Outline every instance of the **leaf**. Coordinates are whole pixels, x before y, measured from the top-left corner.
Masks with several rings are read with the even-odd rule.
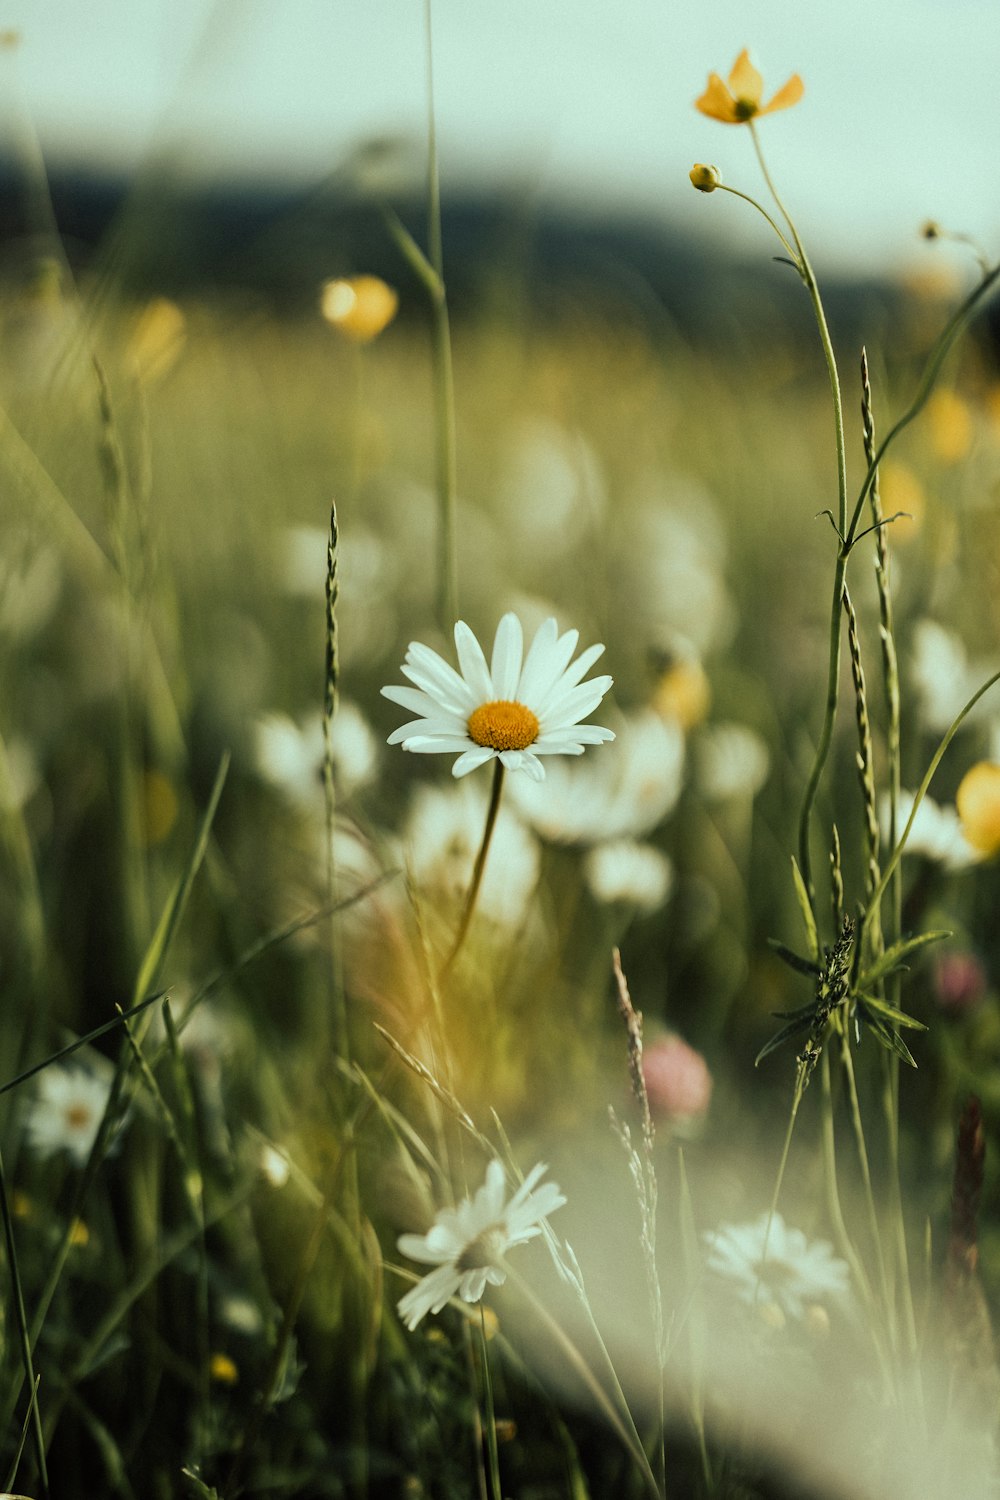
[[[768,946],[790,967],[797,972],[813,978],[818,977],[821,972],[819,966],[810,960],[802,958],[778,940],[773,938],[767,938]]]
[[[874,984],[902,965],[904,959],[924,946],[951,936],[951,932],[946,930],[932,930],[907,939],[902,939],[889,947],[862,976],[860,983],[864,989],[868,989]]]
[[[809,949],[814,959],[818,961],[820,954],[820,945],[814,916],[810,898],[796,860],[793,855],[792,860],[793,880],[806,931]]]
[[[888,1050],[894,1052],[912,1067],[916,1069],[917,1065],[905,1043],[897,1033],[872,1016],[862,1013],[862,1018],[868,1028],[880,1043]]]
[[[764,1046],[756,1056],[754,1066],[759,1066],[761,1061],[791,1037],[807,1029],[809,1024],[809,1016],[804,1016],[791,1022],[776,1033]]]
[[[883,1017],[897,1025],[926,1032],[928,1027],[913,1017],[882,1000],[865,993],[858,996],[859,1001],[863,1003],[863,1009],[876,1011],[879,1016]]]

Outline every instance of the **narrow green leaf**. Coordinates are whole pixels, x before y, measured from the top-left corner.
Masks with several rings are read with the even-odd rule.
[[[814,960],[818,961],[820,954],[820,944],[814,916],[808,893],[797,862],[793,855],[792,860],[793,880],[807,935],[809,950]]]
[[[910,938],[903,939],[891,945],[862,976],[860,984],[866,990],[896,969],[902,966],[905,959],[923,947],[951,936],[951,932],[947,930],[932,930]]]
[[[807,1029],[809,1024],[809,1017],[803,1017],[789,1023],[773,1036],[758,1053],[755,1059],[755,1068],[764,1059],[791,1037]]]
[[[928,1027],[911,1016],[877,997],[864,993],[858,996],[865,1009],[877,1012],[879,1016],[899,1026],[922,1031],[926,1031]]]
[[[778,940],[770,937],[766,940],[770,948],[790,967],[797,972],[812,977],[817,977],[821,971],[818,965],[810,960],[801,957]]]
[[[898,1034],[873,1016],[863,1013],[861,1017],[867,1027],[875,1037],[886,1049],[895,1053],[914,1069],[917,1065],[905,1043]]]

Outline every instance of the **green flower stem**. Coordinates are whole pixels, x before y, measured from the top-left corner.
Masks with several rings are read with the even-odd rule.
[[[479,1326],[485,1412],[485,1429],[489,1462],[489,1472],[491,1500],[503,1500],[503,1494],[499,1466],[494,1400],[487,1339],[485,1329],[485,1310],[481,1302]]]
[[[800,812],[798,842],[800,868],[810,902],[815,910],[815,897],[809,840],[811,814],[831,743],[839,696],[842,597],[846,574],[848,549],[842,546],[836,561],[831,614],[826,705],[822,727]],[[795,225],[777,192],[766,165],[755,126],[751,119],[749,126],[756,154],[767,186],[790,230],[797,254],[801,274],[812,303],[828,372],[833,405],[838,479],[838,531],[844,537],[847,520],[847,470],[842,398],[836,360],[816,277]]]
[[[846,1025],[839,1025],[842,1063],[847,1084],[850,1115],[864,1187],[865,1197],[891,1345],[896,1345],[896,1324],[894,1300],[891,1293],[872,1181],[849,1036]]]
[[[747,202],[763,216],[778,237],[797,269],[801,270],[798,254],[784,233],[774,219],[762,205],[750,195],[743,192],[724,183],[718,182],[716,190],[724,191]]]
[[[428,164],[427,197],[429,262],[435,274],[431,299],[436,461],[439,510],[438,552],[438,611],[440,627],[447,633],[458,617],[456,526],[455,521],[457,478],[454,382],[449,317],[443,261],[439,171],[434,96],[431,0],[425,0],[428,106]]]
[[[482,841],[476,857],[469,889],[453,945],[441,971],[441,979],[449,972],[463,945],[471,922],[482,881],[483,875],[499,809],[504,779],[504,765],[497,756],[494,761],[494,773],[490,799]]]
[[[931,761],[915,796],[908,820],[898,841],[882,873],[882,877],[861,919],[859,941],[873,913],[877,909],[899,863],[921,803],[954,736],[972,709],[988,690],[1000,680],[1000,670],[991,676],[970,698],[944,735]]]
[[[853,511],[849,527],[840,526],[845,548],[848,552],[857,539],[857,531],[864,505],[880,465],[889,447],[897,437],[920,413],[930,397],[945,359],[959,336],[963,332],[986,297],[995,287],[1000,276],[999,263],[973,290],[952,316],[932,348],[914,398],[910,405],[891,427],[872,458]]]

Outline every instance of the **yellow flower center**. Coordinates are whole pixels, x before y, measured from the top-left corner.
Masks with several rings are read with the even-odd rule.
[[[470,737],[478,745],[500,751],[525,749],[537,739],[540,727],[538,719],[532,710],[519,702],[507,700],[497,700],[480,706],[468,717],[467,726]]]

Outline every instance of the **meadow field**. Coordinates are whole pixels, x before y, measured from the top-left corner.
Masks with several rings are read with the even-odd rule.
[[[112,259],[70,266],[52,239],[22,247],[4,282],[0,358],[0,986],[3,1490],[27,1495],[436,1497],[896,1497],[995,1494],[997,1484],[1000,1071],[1000,688],[980,692],[1000,668],[1000,376],[985,316],[995,270],[939,226],[901,248],[899,285],[860,347],[833,324],[843,415],[843,474],[821,323],[783,327],[780,303],[724,301],[703,337],[621,282],[574,282],[541,308],[514,265],[448,324],[432,191],[430,229],[386,215],[403,301],[364,265],[335,263],[298,313],[251,294],[124,295]],[[762,275],[823,306],[797,231],[749,167],[742,188],[767,205],[783,244],[761,243]],[[748,207],[703,179],[706,237]]]

